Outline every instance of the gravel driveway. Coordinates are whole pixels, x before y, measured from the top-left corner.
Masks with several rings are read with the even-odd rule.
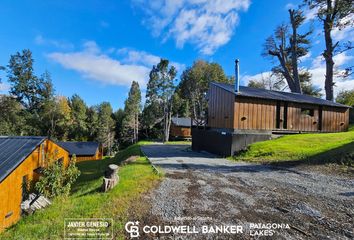
[[[262,231],[250,230],[251,223],[271,223],[288,224],[290,228],[273,229],[271,239],[354,239],[354,180],[342,177],[307,171],[294,167],[277,167],[265,165],[236,162],[216,157],[210,154],[192,152],[187,145],[167,145],[157,144],[142,147],[143,152],[147,155],[152,163],[163,169],[166,175],[158,188],[145,197],[151,207],[146,217],[143,221],[147,224],[166,225],[177,224],[192,225],[200,228],[204,225],[216,226],[225,225],[242,225],[244,229],[244,234],[207,234],[195,233],[174,235],[168,234],[150,235],[145,237],[164,239],[243,239],[258,238],[260,234],[268,234],[264,227]]]

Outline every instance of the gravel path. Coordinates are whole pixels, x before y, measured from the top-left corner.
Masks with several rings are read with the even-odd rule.
[[[290,229],[274,229],[271,239],[354,239],[354,178],[351,179],[307,171],[294,167],[275,167],[264,165],[234,162],[205,153],[198,153],[190,151],[187,145],[146,145],[142,149],[152,163],[164,170],[166,176],[159,187],[146,197],[151,206],[150,212],[144,221],[145,224],[168,225],[183,224],[200,228],[204,225],[242,225],[245,233],[236,235],[230,234],[181,234],[177,235],[163,234],[145,237],[164,239],[242,239],[259,238],[255,233],[264,234],[265,231],[255,232],[255,230],[250,231],[251,223],[281,223],[290,225]]]

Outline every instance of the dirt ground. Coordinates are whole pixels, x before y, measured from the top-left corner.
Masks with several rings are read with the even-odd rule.
[[[153,164],[159,167],[164,171],[166,175],[160,186],[142,199],[146,203],[143,213],[135,216],[140,221],[140,225],[184,225],[196,228],[198,233],[184,233],[174,234],[170,233],[148,234],[141,233],[141,237],[154,239],[354,239],[354,176],[337,176],[297,167],[283,167],[235,162],[220,158],[204,153],[196,153],[188,150],[188,146],[164,145],[149,145],[142,148]],[[242,233],[202,233],[201,229],[205,226],[210,227],[239,225],[243,228]],[[279,225],[268,226],[259,226],[267,223]]]

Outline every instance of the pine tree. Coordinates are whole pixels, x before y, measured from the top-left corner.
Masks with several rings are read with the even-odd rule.
[[[138,141],[139,127],[139,117],[141,109],[141,93],[140,88],[138,82],[133,81],[129,92],[128,98],[125,102],[124,115],[124,117],[122,121],[122,131],[123,139],[127,142],[135,143]]]
[[[149,75],[149,81],[147,86],[146,101],[145,109],[149,109],[148,113],[145,110],[145,122],[151,126],[153,126],[162,120],[163,138],[164,143],[169,140],[169,134],[171,122],[172,112],[172,97],[174,93],[175,87],[173,82],[177,74],[176,70],[174,66],[169,67],[169,61],[166,59],[161,59],[157,65],[153,67]]]
[[[70,128],[69,139],[72,140],[79,141],[83,141],[87,140],[87,130],[86,115],[87,107],[85,103],[79,95],[75,94],[71,97],[70,102],[71,114],[72,124]]]
[[[110,156],[112,155],[112,151],[114,140],[114,125],[115,123],[112,117],[113,113],[112,107],[111,107],[110,103],[106,102],[102,102],[98,107],[98,130],[97,137],[98,141],[102,144],[103,148],[106,149],[107,154]]]

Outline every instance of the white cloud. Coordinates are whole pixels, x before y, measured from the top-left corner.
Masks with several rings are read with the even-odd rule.
[[[138,81],[141,87],[145,88],[149,73],[153,64],[155,64],[161,59],[158,57],[148,53],[125,49],[121,49],[117,52],[126,56],[122,60],[115,59],[104,53],[94,41],[88,41],[83,44],[84,49],[81,51],[64,53],[60,52],[56,52],[48,54],[48,58],[60,64],[65,68],[78,72],[85,78],[95,80],[105,84],[126,86],[130,86],[132,81]],[[179,66],[184,66],[181,64],[175,63]]]
[[[324,84],[326,69],[324,59],[322,56],[318,56],[313,60],[312,65],[309,70],[312,75],[312,82],[316,85],[322,88],[322,93],[325,94],[324,88]],[[349,77],[344,79],[337,76],[335,76],[334,79],[335,84],[334,89],[334,93],[336,96],[338,92],[345,89],[354,89],[354,79]],[[335,69],[338,71],[342,71],[343,67],[354,58],[353,56],[346,55],[346,53],[341,53],[334,56],[333,59],[335,63]]]
[[[103,20],[101,20],[100,23],[99,23],[102,28],[107,28],[111,25],[109,23]]]
[[[309,9],[307,9],[304,11],[305,21],[309,21],[314,20],[317,16],[318,9],[316,6],[315,8]]]
[[[297,7],[292,3],[287,3],[285,6],[286,11],[287,10],[290,9],[294,9]]]
[[[307,61],[307,60],[311,59],[311,53],[310,50],[307,54],[299,58],[300,61],[303,62]]]
[[[322,89],[321,93],[325,96],[324,85],[326,69],[324,59],[321,55],[315,58],[314,58],[308,71],[312,74],[312,81],[314,85]],[[351,77],[345,79],[335,76],[334,79],[335,84],[334,89],[334,94],[335,96],[342,90],[354,89],[354,79]],[[345,66],[354,58],[353,56],[346,55],[345,53],[341,53],[334,56],[335,67],[338,72],[342,71]],[[259,80],[266,79],[271,77],[271,72],[266,72],[253,75],[246,75],[241,78],[242,83],[246,86],[250,80]]]
[[[147,18],[144,22],[152,31],[153,35],[162,37],[164,41],[170,38],[174,39],[178,48],[183,48],[185,43],[193,43],[201,53],[207,55],[212,55],[217,49],[225,44],[230,40],[235,28],[239,21],[239,17],[238,12],[248,10],[250,4],[250,0],[216,0],[212,1],[204,0],[158,0],[146,2],[142,0],[133,0],[134,5],[140,7],[145,11]]]
[[[11,87],[7,84],[5,83],[1,83],[0,81],[0,92],[7,92],[10,88]]]
[[[149,67],[150,69],[153,65],[157,65],[160,61],[161,57],[148,53],[144,51],[139,51],[132,49],[126,48],[122,48],[117,50],[118,54],[122,56],[122,62],[129,64],[137,64]],[[186,65],[171,61],[173,62],[169,63],[174,66],[177,70],[178,72],[182,72],[185,68],[185,66]]]
[[[354,25],[354,14],[352,14],[340,20],[341,24],[346,25],[344,24],[349,24],[349,25],[342,29],[338,28],[333,29],[332,34],[334,40],[336,41],[340,41],[346,39],[350,40],[354,39],[354,30],[352,26]]]
[[[41,35],[37,35],[34,40],[35,44],[40,45],[55,46],[53,47],[64,49],[73,49],[74,45],[66,41],[56,40],[45,38]]]

